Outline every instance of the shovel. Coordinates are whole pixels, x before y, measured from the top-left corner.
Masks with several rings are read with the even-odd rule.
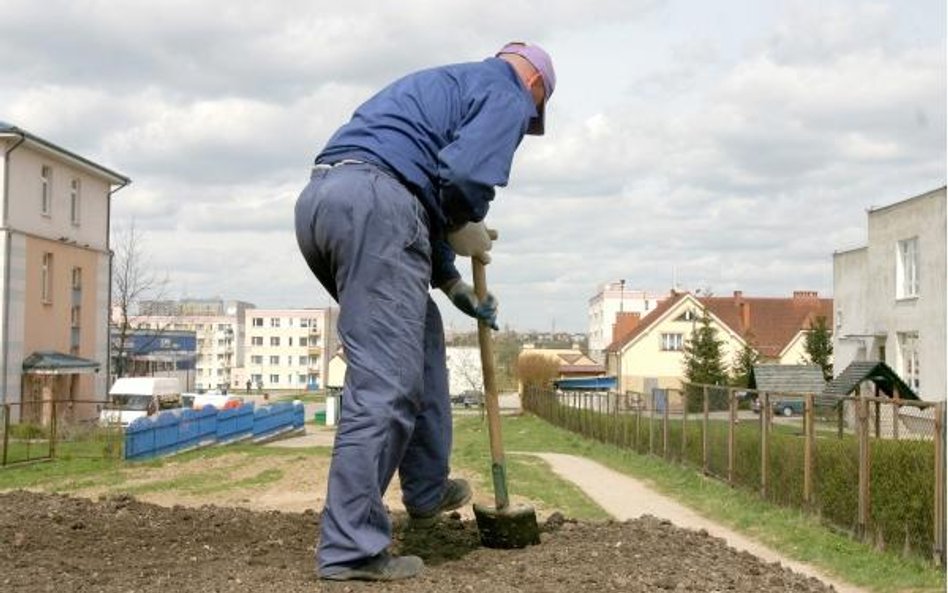
[[[481,542],[485,547],[506,549],[521,548],[540,543],[539,529],[534,508],[524,505],[511,505],[508,498],[505,462],[502,442],[498,395],[496,388],[491,329],[485,321],[478,320],[478,335],[481,359],[492,464],[492,476],[496,508],[475,504],[474,511]],[[472,265],[475,293],[480,301],[487,297],[486,266],[476,258],[472,258]],[[496,231],[490,231],[492,240],[496,238]]]

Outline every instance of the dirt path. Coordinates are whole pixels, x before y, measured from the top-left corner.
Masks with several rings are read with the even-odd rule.
[[[768,562],[778,562],[802,574],[815,577],[833,586],[842,593],[866,593],[865,590],[840,581],[806,564],[786,558],[773,550],[695,513],[690,509],[654,491],[641,481],[615,471],[588,459],[570,455],[550,453],[536,454],[548,463],[556,474],[574,483],[607,512],[619,521],[634,519],[646,515],[668,520],[678,527],[695,530],[705,529],[711,536],[724,539],[728,545],[738,550],[746,551]]]

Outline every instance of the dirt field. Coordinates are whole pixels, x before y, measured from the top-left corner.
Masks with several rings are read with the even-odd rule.
[[[428,566],[420,579],[392,584],[322,583],[313,574],[313,552],[319,517],[313,510],[296,513],[209,506],[197,507],[161,506],[116,494],[97,500],[36,492],[16,491],[0,495],[0,591],[110,592],[153,591],[229,592],[412,591],[456,593],[466,591],[572,593],[579,591],[832,591],[821,583],[731,549],[705,533],[682,530],[651,517],[622,523],[584,524],[566,520],[554,513],[543,522],[542,544],[523,550],[503,551],[480,548],[473,524],[456,516],[425,532],[406,531],[403,515],[396,513],[396,552],[421,554]]]

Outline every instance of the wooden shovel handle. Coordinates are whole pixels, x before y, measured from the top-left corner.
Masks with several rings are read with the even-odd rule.
[[[504,467],[504,458],[498,398],[495,376],[495,368],[493,355],[491,327],[483,320],[478,320],[478,337],[482,366],[486,412],[487,416],[492,461],[494,465]],[[475,293],[479,300],[485,299],[487,294],[486,267],[478,258],[472,258],[472,268]],[[495,495],[500,509],[507,505],[507,496],[505,483],[500,490],[495,482]],[[492,240],[497,238],[497,231],[489,230]]]

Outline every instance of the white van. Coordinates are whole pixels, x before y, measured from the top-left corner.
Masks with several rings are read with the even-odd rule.
[[[109,391],[109,399],[107,405],[101,410],[99,418],[101,424],[120,424],[125,428],[135,419],[156,413],[161,410],[181,407],[181,393],[178,379],[165,377],[124,377],[116,380]]]

